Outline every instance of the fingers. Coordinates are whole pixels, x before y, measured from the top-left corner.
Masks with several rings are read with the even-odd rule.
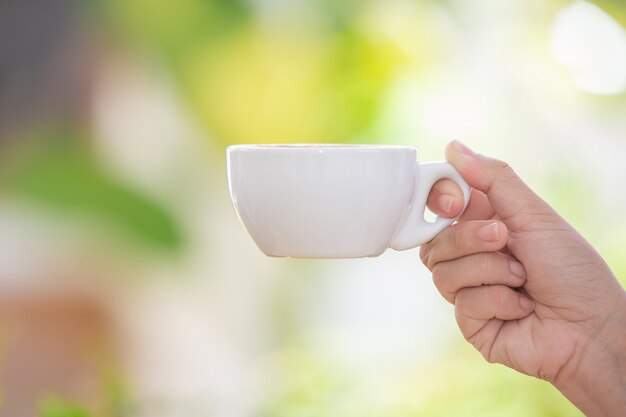
[[[486,324],[489,320],[496,319],[505,321],[525,318],[534,311],[534,302],[520,293],[504,285],[467,288],[462,289],[457,293],[455,307],[457,323],[465,338],[471,342]]]
[[[433,188],[428,198],[427,205],[430,210],[438,216],[451,218],[456,217],[463,211],[464,196],[459,186],[455,182],[445,179],[437,182]],[[476,189],[471,189],[470,200],[464,212],[460,217],[460,220],[482,220],[494,218],[495,212],[488,199],[486,194]]]
[[[508,238],[508,231],[505,225],[499,221],[488,220],[486,221],[470,221],[457,223],[445,229],[431,241],[423,245],[420,250],[420,256],[422,261],[431,271],[438,263],[447,261],[478,253],[498,251],[506,245]]]
[[[524,227],[529,220],[529,216],[543,215],[545,214],[554,215],[554,211],[524,183],[510,167],[504,162],[477,154],[459,142],[453,141],[446,147],[446,158],[460,173],[470,186],[483,192],[487,197],[496,214],[514,231]]]
[[[437,263],[434,267],[432,273],[434,283],[438,290],[447,301],[454,304],[457,293],[464,288],[477,287],[489,285],[503,285],[514,288],[522,287],[526,281],[526,275],[522,264],[511,258],[499,252],[481,253],[464,257],[453,261]]]
[[[427,201],[427,205],[430,210],[438,216],[451,218],[456,217],[461,213],[464,207],[464,196],[459,186],[455,182],[445,179],[437,182],[432,189]]]
[[[476,189],[472,189],[469,204],[459,219],[460,220],[485,220],[494,218],[495,212],[486,195],[482,192]]]

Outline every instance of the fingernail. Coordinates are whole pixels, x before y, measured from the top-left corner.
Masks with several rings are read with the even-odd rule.
[[[482,241],[489,242],[494,242],[499,240],[500,236],[498,223],[491,223],[490,225],[484,226],[478,230],[478,236]]]
[[[453,141],[453,146],[454,146],[462,153],[469,156],[474,156],[476,153],[464,144],[456,140]]]
[[[455,199],[452,195],[446,194],[445,194],[440,197],[438,202],[440,207],[445,213],[450,214]]]
[[[510,260],[512,261],[509,261],[510,270],[512,274],[520,278],[524,278],[525,276],[525,270],[523,266],[520,262],[514,261]]]
[[[534,304],[531,300],[524,296],[520,296],[520,304],[521,308],[525,311],[531,311],[533,308]]]
[[[448,159],[455,167],[459,172],[463,173],[467,166],[471,165],[473,162],[475,153],[470,149],[466,146],[460,142],[456,140],[451,142],[447,150],[446,151],[446,155]]]

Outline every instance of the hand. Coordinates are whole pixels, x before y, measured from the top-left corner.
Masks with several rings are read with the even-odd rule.
[[[469,205],[457,224],[446,229],[420,250],[423,263],[432,271],[435,285],[445,299],[454,304],[457,322],[464,336],[490,362],[500,363],[526,374],[548,380],[589,416],[618,416],[626,410],[626,294],[602,258],[583,238],[546,203],[530,190],[506,163],[475,154],[458,142],[452,142],[446,150],[447,159],[473,188]],[[451,206],[449,218],[458,213],[456,203],[462,201],[460,190],[450,182],[437,185],[429,200],[429,207],[439,215]]]

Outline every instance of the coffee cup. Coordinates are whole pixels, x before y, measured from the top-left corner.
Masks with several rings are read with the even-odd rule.
[[[448,162],[418,163],[418,148],[405,146],[369,145],[302,145],[238,145],[227,147],[228,186],[233,205],[242,225],[262,252],[269,256],[303,258],[354,258],[379,256],[388,248],[399,250],[411,249],[429,241],[457,219],[438,217],[431,223],[424,218],[428,195],[437,180],[449,179],[458,184],[464,194],[464,207],[469,202],[470,187]]]

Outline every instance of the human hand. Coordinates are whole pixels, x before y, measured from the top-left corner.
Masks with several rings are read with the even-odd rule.
[[[626,408],[626,294],[602,258],[581,236],[546,203],[530,190],[505,163],[476,154],[457,142],[452,142],[446,150],[447,159],[473,188],[469,205],[457,224],[448,228],[421,248],[420,255],[425,265],[432,271],[435,285],[445,299],[454,304],[457,322],[465,338],[490,362],[500,363],[526,374],[549,381],[584,412],[591,416],[620,415]],[[452,207],[449,218],[459,213],[456,201],[462,201],[459,190],[451,184],[439,184],[429,199],[429,207],[439,215],[445,207]],[[452,204],[441,195],[448,195],[455,200]]]

